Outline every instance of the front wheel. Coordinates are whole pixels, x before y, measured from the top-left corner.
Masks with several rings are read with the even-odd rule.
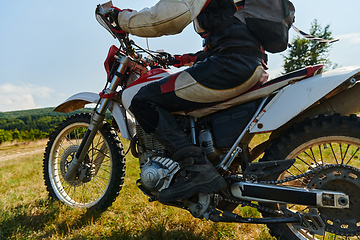
[[[287,182],[286,184],[294,187],[309,188],[314,188],[344,192],[345,194],[349,195],[350,205],[349,209],[310,208],[306,206],[293,205],[267,204],[268,207],[280,209],[280,207],[285,207],[291,210],[307,213],[315,210],[321,217],[325,225],[325,232],[323,236],[315,234],[309,231],[297,228],[290,224],[269,224],[270,233],[279,239],[287,240],[300,239],[304,240],[315,239],[360,239],[360,176],[359,172],[360,164],[360,119],[354,115],[348,117],[337,115],[332,116],[320,116],[297,125],[283,133],[277,138],[273,140],[273,143],[265,153],[262,161],[282,159],[296,159],[295,163],[286,171],[281,174],[278,179],[284,179],[302,174],[312,169],[324,166],[328,164],[333,164],[334,170],[323,170],[321,176],[306,177]],[[263,216],[270,216],[266,212]]]
[[[71,181],[65,180],[65,176],[69,164],[74,158],[86,131],[90,124],[91,116],[88,114],[78,114],[70,117],[63,121],[50,137],[44,154],[43,169],[45,184],[51,198],[58,200],[72,207],[84,208],[91,210],[106,210],[114,202],[120,191],[124,182],[125,168],[125,159],[123,147],[117,134],[106,122],[100,127],[91,144],[83,163],[80,166],[75,179]]]

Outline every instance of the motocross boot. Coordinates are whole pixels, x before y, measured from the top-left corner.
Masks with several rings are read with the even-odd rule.
[[[176,151],[173,156],[173,159],[178,162],[181,168],[175,181],[171,186],[163,190],[159,193],[158,200],[162,202],[169,202],[187,198],[198,192],[205,194],[213,193],[227,186],[226,182],[213,166],[206,158],[204,153],[200,147],[194,146],[187,146]]]

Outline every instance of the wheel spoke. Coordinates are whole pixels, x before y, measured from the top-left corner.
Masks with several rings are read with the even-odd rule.
[[[101,195],[101,192],[103,192],[102,188],[100,187],[96,180],[97,179],[93,179],[93,181],[95,184],[96,188],[95,188],[97,191],[98,195]],[[106,184],[102,183],[102,181],[98,181],[101,183],[105,185],[106,188]]]
[[[310,156],[305,150],[304,153],[305,154],[311,159],[315,162],[316,162],[315,158]],[[311,153],[312,151],[312,149],[310,148]]]
[[[353,154],[347,162],[347,163],[344,164],[347,165],[348,165],[350,161],[351,161],[358,151],[359,149],[359,147],[358,147],[354,154]]]
[[[95,202],[96,199],[93,195],[91,191],[86,184],[86,187],[89,193],[89,197],[92,197]]]
[[[95,144],[95,148],[98,148],[99,145],[103,143],[103,141],[101,137],[102,136],[99,136],[97,144]]]
[[[98,154],[101,154],[108,158],[110,158],[110,155],[107,154],[102,151],[100,150],[102,149],[96,149],[98,148],[94,149],[97,150]]]
[[[59,146],[59,147],[65,151],[66,150],[62,145],[61,143]],[[57,151],[58,153],[60,152],[58,151]]]
[[[111,168],[111,166],[106,164],[102,164],[104,163],[100,164],[95,164],[95,166],[100,166],[107,167]]]
[[[67,118],[54,132],[48,143],[45,154],[44,165],[44,173],[45,183],[49,192],[52,197],[61,201],[72,207],[78,206],[82,208],[89,208],[89,207],[106,209],[116,199],[112,198],[107,198],[102,201],[98,200],[106,194],[114,195],[121,190],[123,182],[123,178],[112,178],[111,175],[113,168],[121,173],[121,177],[125,173],[123,149],[119,137],[116,133],[112,132],[109,124],[105,123],[97,131],[91,142],[85,159],[85,163],[93,163],[90,170],[95,170],[94,174],[89,182],[84,183],[79,178],[80,172],[76,171],[75,180],[67,181],[64,176],[67,170],[67,166],[74,158],[91,120],[91,114],[79,114]],[[112,183],[111,187],[107,187]]]
[[[81,199],[83,200],[81,200],[84,205],[86,204],[85,200],[84,187],[84,183],[82,186],[82,194]]]
[[[331,143],[329,143],[331,149],[335,160],[338,165],[338,159],[337,161],[336,155],[333,148]]]
[[[97,184],[98,181],[100,183],[106,187],[108,185],[104,183],[104,182],[97,178],[94,178],[93,181]],[[96,182],[96,180],[97,180],[97,181]]]
[[[299,169],[296,165],[293,165],[294,168],[300,172],[300,174],[301,174],[305,173]],[[293,174],[293,176],[294,176],[294,175]]]
[[[76,187],[72,187],[75,188],[73,190],[72,197],[71,197],[76,203]]]
[[[342,162],[341,160],[341,164],[343,162],[343,158],[342,147],[341,143],[339,143],[340,155]]]
[[[298,156],[296,158],[303,162],[305,164],[311,169],[313,169],[313,167],[304,160],[302,159]]]
[[[320,158],[321,160],[321,164],[323,164],[324,163],[323,156],[321,148],[321,145],[318,145]]]
[[[315,164],[317,165],[317,162],[312,148],[310,148],[311,153],[313,157],[314,158],[312,158]]]
[[[81,141],[80,140],[79,128],[77,128],[76,131],[75,137],[77,144]]]
[[[329,189],[342,192],[348,195],[354,200],[360,201],[360,174],[355,169],[344,166],[345,164],[359,169],[360,163],[360,136],[360,118],[341,116],[321,116],[304,122],[286,132],[281,133],[268,149],[263,158],[267,160],[280,159],[297,159],[291,168],[280,176],[278,180],[295,176],[294,180],[283,183],[298,188],[309,186],[319,189]],[[330,239],[356,239],[360,240],[360,236],[357,232],[359,229],[359,222],[357,219],[359,215],[359,209],[353,203],[349,209],[338,211],[326,208],[317,210],[319,214],[326,224],[325,232],[323,235],[315,234],[303,229],[295,228],[292,224],[288,224],[290,232],[284,233],[285,239],[300,239],[304,240],[317,239],[329,240]],[[294,181],[300,179],[295,177],[312,169],[319,168],[318,169],[317,173],[310,176],[301,178],[301,184]],[[309,211],[308,207],[289,204],[286,208],[297,211]],[[278,227],[270,225],[267,226],[274,232],[280,232]],[[317,167],[328,165],[325,169]],[[280,233],[274,236],[278,238],[281,237]],[[291,144],[287,142],[290,138],[292,140]],[[340,176],[338,172],[342,173]]]
[[[111,172],[106,170],[107,169],[102,168],[98,171],[102,170],[110,174],[111,174]]]
[[[71,139],[70,132],[68,136],[66,136],[66,138],[70,144],[75,145],[72,141]]]
[[[108,181],[109,179],[104,177],[98,176],[97,176],[93,178],[98,178]]]
[[[343,157],[342,160],[341,164],[343,164],[346,157],[348,151],[350,147],[350,144],[347,144],[347,148],[346,149]]]

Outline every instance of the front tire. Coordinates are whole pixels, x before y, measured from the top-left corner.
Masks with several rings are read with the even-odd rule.
[[[304,173],[309,170],[328,164],[335,164],[351,166],[360,169],[360,119],[354,115],[347,117],[345,116],[335,115],[333,116],[320,116],[297,125],[282,133],[278,138],[274,139],[271,146],[265,151],[265,155],[261,161],[265,161],[283,159],[296,159],[294,165],[286,171],[281,174],[278,179],[283,179],[294,175],[298,175]],[[298,231],[290,224],[269,224],[270,233],[278,239],[287,240],[300,239],[304,240],[315,239],[360,239],[360,215],[358,203],[360,202],[359,196],[356,192],[360,192],[360,183],[355,185],[349,181],[336,180],[329,184],[334,186],[342,184],[340,188],[338,187],[337,191],[343,191],[350,196],[350,208],[343,211],[332,211],[321,209],[317,209],[322,217],[322,212],[326,211],[327,216],[330,211],[331,219],[323,219],[326,226],[324,236],[316,235],[304,230]],[[304,178],[296,181],[292,181],[286,184],[296,187],[308,187],[309,179]],[[305,206],[294,205],[290,206],[288,204],[287,208],[298,211],[308,212],[310,209]],[[262,204],[275,209],[280,209],[279,204]],[[355,224],[351,226],[346,226],[345,222],[349,221],[349,216]],[[263,212],[264,217],[270,216],[270,214]],[[339,222],[339,226],[335,226],[335,222]],[[345,189],[352,189],[350,192]]]
[[[82,165],[83,171],[79,171],[75,180],[71,181],[67,181],[64,177],[68,165],[73,159],[79,147],[83,137],[90,123],[91,118],[90,114],[80,114],[69,117],[61,123],[51,136],[47,144],[44,156],[43,169],[45,184],[50,197],[60,201],[72,207],[82,208],[92,210],[105,210],[112,205],[119,193],[123,185],[125,173],[125,159],[123,147],[117,134],[105,121],[95,136]]]

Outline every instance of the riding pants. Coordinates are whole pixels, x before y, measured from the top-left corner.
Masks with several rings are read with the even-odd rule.
[[[151,134],[172,154],[181,148],[192,145],[190,139],[181,128],[172,113],[182,111],[188,112],[196,109],[208,107],[240,95],[255,85],[258,81],[263,71],[261,59],[240,54],[219,52],[212,55],[203,61],[198,62],[185,70],[171,75],[156,82],[152,82],[142,87],[132,98],[129,109],[133,114],[140,125],[147,133]]]

